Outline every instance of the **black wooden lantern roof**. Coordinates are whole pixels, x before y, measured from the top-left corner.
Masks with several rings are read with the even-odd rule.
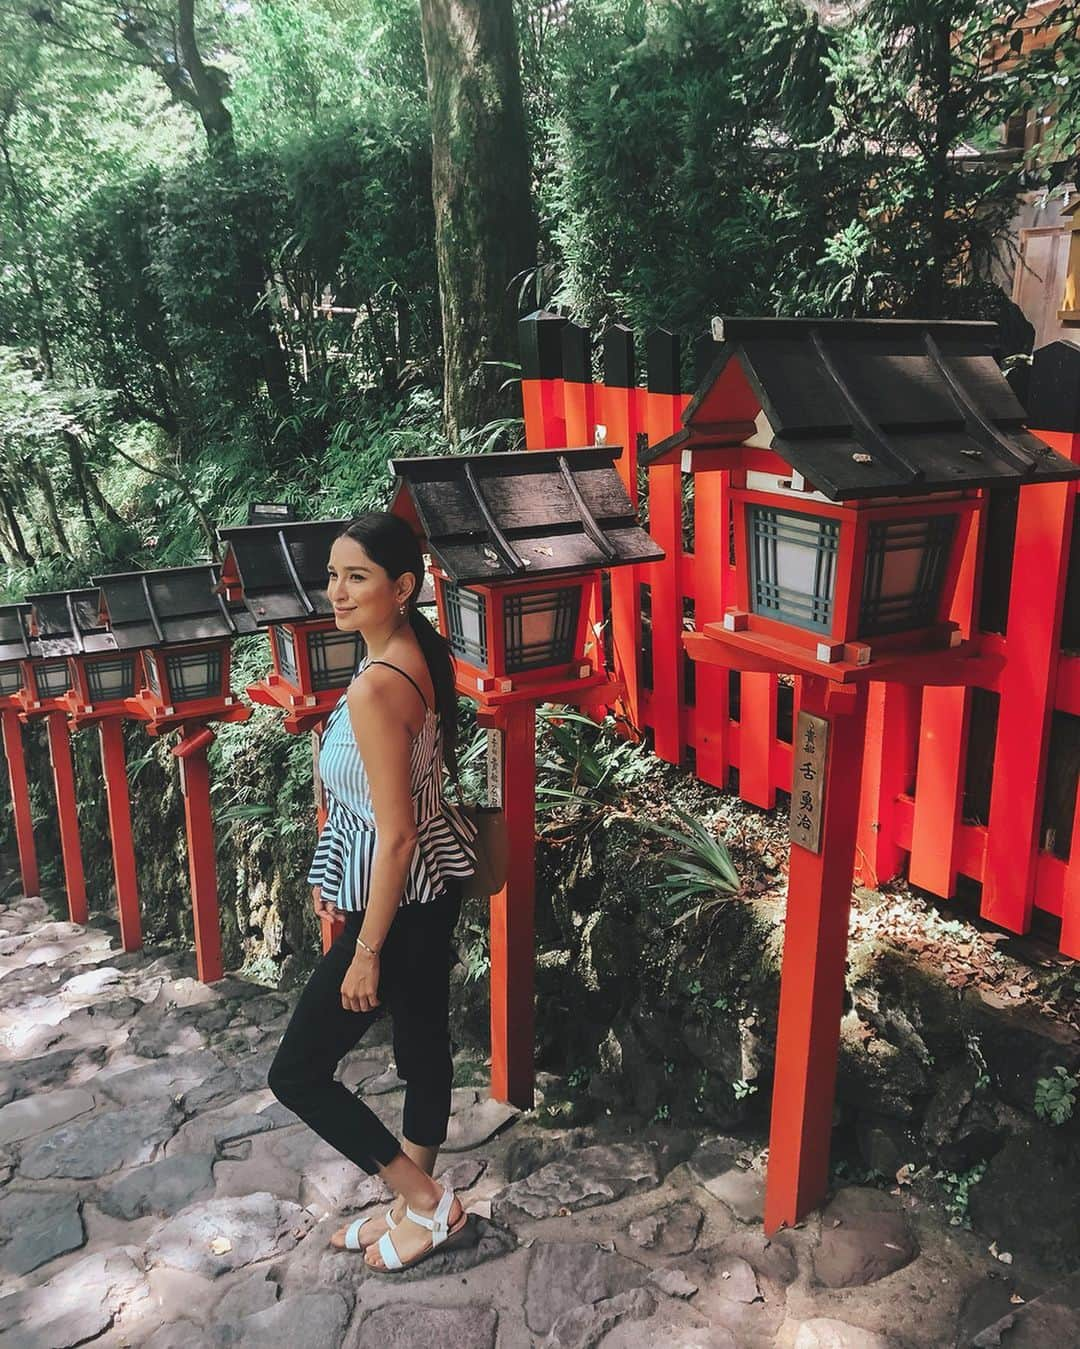
[[[31,656],[29,629],[30,604],[24,603],[0,605],[0,662],[6,662],[27,659]]]
[[[426,539],[433,558],[453,580],[468,583],[525,579],[531,576],[611,567],[663,558],[663,553],[638,523],[635,512],[614,464],[621,451],[619,447],[593,448],[391,460],[391,466],[398,477],[393,510],[406,494],[414,507],[414,522]]]
[[[101,613],[101,589],[94,587],[77,590],[30,595],[26,597],[31,609],[32,648],[37,655],[49,658],[117,650],[117,644]]]
[[[1062,480],[1080,476],[1080,465],[1070,462],[1024,428],[1025,413],[994,358],[996,324],[900,320],[724,319],[715,325],[724,344],[683,416],[684,430],[642,453],[639,462],[651,463],[679,449],[731,445],[731,423],[758,421],[757,442],[776,452],[816,488],[833,500]]]
[[[205,564],[118,574],[93,579],[100,588],[110,627],[120,651],[233,637],[256,631],[256,625],[242,606],[230,607],[215,590],[220,578],[220,570],[215,564]]]
[[[327,560],[331,546],[349,521],[341,520],[258,524],[219,530],[219,536],[226,549],[222,570],[224,581],[238,580],[243,590],[243,602],[257,625],[262,626],[331,615],[332,607],[327,596]]]

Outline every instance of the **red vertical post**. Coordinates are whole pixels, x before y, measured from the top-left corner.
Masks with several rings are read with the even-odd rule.
[[[1026,932],[1030,924],[1054,689],[1058,660],[1069,542],[1076,491],[1071,483],[1022,486],[1018,508],[1006,638],[1007,661],[1001,675],[998,729],[988,825],[986,859],[981,916],[1014,932]]]
[[[685,736],[683,731],[682,558],[683,550],[681,465],[656,466],[649,470],[649,529],[654,540],[664,551],[664,559],[650,567],[648,574],[651,591],[652,679],[651,719],[654,735],[654,749],[657,756],[673,764],[680,763]],[[677,335],[658,329],[646,337],[647,400],[647,430],[650,443],[656,443],[678,430],[681,423],[680,343]]]
[[[593,381],[592,366],[592,339],[589,329],[567,322],[561,333],[562,386],[565,421],[565,443],[568,447],[591,446],[594,442],[596,419],[596,386]],[[602,627],[604,619],[600,583],[598,579],[589,589],[587,603],[589,635],[585,649],[597,670],[603,669],[605,664]]]
[[[106,791],[122,947],[126,951],[139,950],[142,945],[141,924],[128,783],[121,717],[105,717],[98,723],[103,773]]]
[[[824,679],[803,677],[801,710],[825,719],[830,727],[819,854],[792,843],[785,928],[765,1210],[765,1232],[771,1235],[784,1225],[793,1225],[821,1203],[827,1191],[830,1143],[843,997],[867,704],[865,684],[853,692],[842,711],[832,708]]]
[[[726,474],[718,469],[707,468],[695,473],[695,627],[700,632],[706,623],[722,621],[727,593],[728,543]],[[695,672],[696,747],[695,769],[699,779],[719,788],[727,788],[730,762],[729,671],[726,667],[698,662]]]
[[[76,923],[87,923],[88,913],[85,880],[81,853],[73,763],[66,714],[62,712],[49,712],[45,717],[56,797],[61,846],[70,919]]]
[[[521,386],[526,449],[562,448],[567,445],[563,393],[561,335],[567,320],[546,311],[536,311],[519,322],[519,342],[522,370]]]
[[[180,759],[181,786],[184,799],[198,979],[205,983],[215,982],[223,976],[214,836],[207,751],[215,736],[207,726],[190,732],[185,726],[180,742],[171,751]]]
[[[706,623],[721,621],[730,596],[727,474],[710,467],[694,473],[694,555],[693,559],[695,627],[700,632]],[[730,684],[727,668],[699,663],[695,672],[695,773],[702,781],[726,790],[731,762]],[[707,332],[694,342],[695,385],[701,385],[721,348]]]
[[[17,709],[4,708],[1,715],[4,751],[6,756],[17,846],[24,892],[27,896],[40,894],[40,882],[31,813],[23,743]]]
[[[770,770],[774,758],[773,749],[777,736],[778,681],[776,675],[763,673],[743,673],[741,677],[740,708],[740,722],[739,795],[741,799],[764,809],[770,809],[775,805],[777,785]]]
[[[606,444],[622,446],[622,454],[616,465],[635,510],[638,502],[636,437],[638,424],[638,410],[633,333],[623,325],[614,325],[605,335],[603,343],[604,384],[600,392],[597,420],[606,427]],[[624,566],[610,574],[613,646],[615,675],[624,685],[626,713],[634,727],[640,726],[640,680],[641,614],[639,586],[640,569],[635,566]]]
[[[958,872],[957,860],[967,760],[971,694],[968,688],[930,687],[923,690],[909,877],[912,883],[946,899],[955,895]],[[982,530],[978,519],[967,537],[950,615],[966,638],[971,634],[977,593]]]
[[[1059,946],[1063,954],[1074,959],[1080,959],[1080,783],[1078,788],[1074,812],[1069,861],[1065,876],[1062,911],[1062,919]]]
[[[589,446],[594,443],[596,418],[595,413],[596,386],[593,382],[591,333],[588,329],[572,323],[566,323],[561,335],[563,387],[563,400],[566,446],[571,447]]]
[[[491,899],[490,937],[491,1021],[491,1097],[525,1109],[532,1109],[534,1086],[534,958],[535,850],[535,704],[528,702],[503,708],[498,714],[502,751],[501,781],[502,797],[510,845],[508,878],[505,888]]]
[[[898,799],[908,791],[915,772],[915,750],[920,691],[916,688],[897,684],[873,683],[869,692],[865,759],[863,772],[858,845],[858,875],[863,884],[874,887],[895,877],[902,869],[904,853],[898,842]]]

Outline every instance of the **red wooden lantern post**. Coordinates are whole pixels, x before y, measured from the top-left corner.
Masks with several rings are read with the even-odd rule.
[[[765,1213],[766,1233],[797,1222],[825,1198],[870,681],[917,687],[960,686],[986,681],[1001,664],[964,639],[948,617],[971,526],[989,490],[1004,484],[1065,482],[1080,470],[1022,428],[1023,413],[992,357],[995,325],[873,321],[723,320],[723,348],[684,415],[684,428],[642,456],[650,462],[681,462],[702,474],[728,474],[735,553],[736,601],[684,637],[694,661],[753,674],[786,672],[802,676],[801,705],[794,730],[790,833],[792,841]]]
[[[7,766],[15,832],[23,888],[25,895],[37,895],[41,889],[30,807],[29,792],[20,722],[21,703],[19,697],[23,682],[24,666],[30,655],[28,623],[29,606],[24,604],[0,606],[0,723]]]
[[[65,699],[71,681],[66,656],[50,652],[48,640],[36,641],[31,625],[31,657],[23,663],[22,686],[17,696],[21,707],[21,719],[25,721],[40,719],[45,721],[53,777],[69,916],[71,922],[84,923],[88,920],[87,899],[78,820],[73,761],[67,726],[67,707]]]
[[[223,977],[215,854],[207,751],[214,738],[209,722],[240,722],[250,717],[250,710],[229,693],[230,640],[237,635],[255,629],[245,612],[233,612],[216,592],[220,571],[210,563],[95,578],[119,653],[139,652],[140,689],[124,702],[128,713],[142,721],[150,735],[180,732],[172,753],[177,757],[184,800],[198,978],[208,983]]]
[[[312,734],[317,829],[321,831],[327,814],[318,772],[318,742],[324,723],[353,676],[364,654],[363,638],[353,633],[338,630],[327,594],[327,565],[331,547],[347,520],[299,522],[281,518],[218,531],[225,549],[220,586],[229,601],[242,601],[257,626],[269,630],[273,669],[264,678],[246,688],[251,701],[284,710],[287,732]],[[321,924],[323,950],[327,951],[344,923],[324,919]]]
[[[101,613],[101,592],[94,588],[28,596],[31,607],[31,626],[40,647],[51,655],[67,655],[69,689],[61,700],[68,713],[72,730],[94,725],[98,727],[107,801],[122,947],[126,951],[141,949],[142,937],[128,785],[121,723],[128,714],[125,700],[134,695],[137,659],[135,653],[120,653]]]
[[[535,712],[540,703],[570,704],[596,710],[609,705],[620,691],[586,654],[590,600],[601,569],[656,560],[663,554],[641,529],[615,465],[620,449],[604,448],[391,461],[399,480],[392,509],[409,521],[430,549],[440,626],[454,652],[458,690],[478,702],[477,720],[488,732],[488,803],[504,809],[510,838],[510,861],[506,887],[491,899],[491,993],[492,1097],[526,1109],[533,1104],[534,909],[535,899]]]

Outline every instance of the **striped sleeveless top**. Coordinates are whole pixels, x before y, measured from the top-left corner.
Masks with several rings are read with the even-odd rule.
[[[376,842],[376,833],[370,786],[349,718],[346,692],[332,709],[320,741],[319,770],[329,808],[307,878],[309,885],[321,887],[322,899],[343,910],[357,913],[366,907]],[[421,904],[433,900],[445,888],[447,880],[472,875],[475,868],[475,827],[452,802],[444,800],[442,789],[443,766],[441,721],[424,697],[425,718],[411,751],[411,781],[418,840],[409,868],[401,904]],[[364,661],[358,671],[358,678],[371,663],[387,664],[413,682],[422,698],[423,692],[405,672],[387,662]]]

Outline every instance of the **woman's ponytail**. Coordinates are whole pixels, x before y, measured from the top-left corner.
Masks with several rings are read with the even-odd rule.
[[[457,697],[453,661],[448,643],[414,603],[410,601],[408,614],[410,624],[426,661],[434,690],[437,710],[440,717],[444,759],[451,777],[456,781],[458,775],[457,756]]]

